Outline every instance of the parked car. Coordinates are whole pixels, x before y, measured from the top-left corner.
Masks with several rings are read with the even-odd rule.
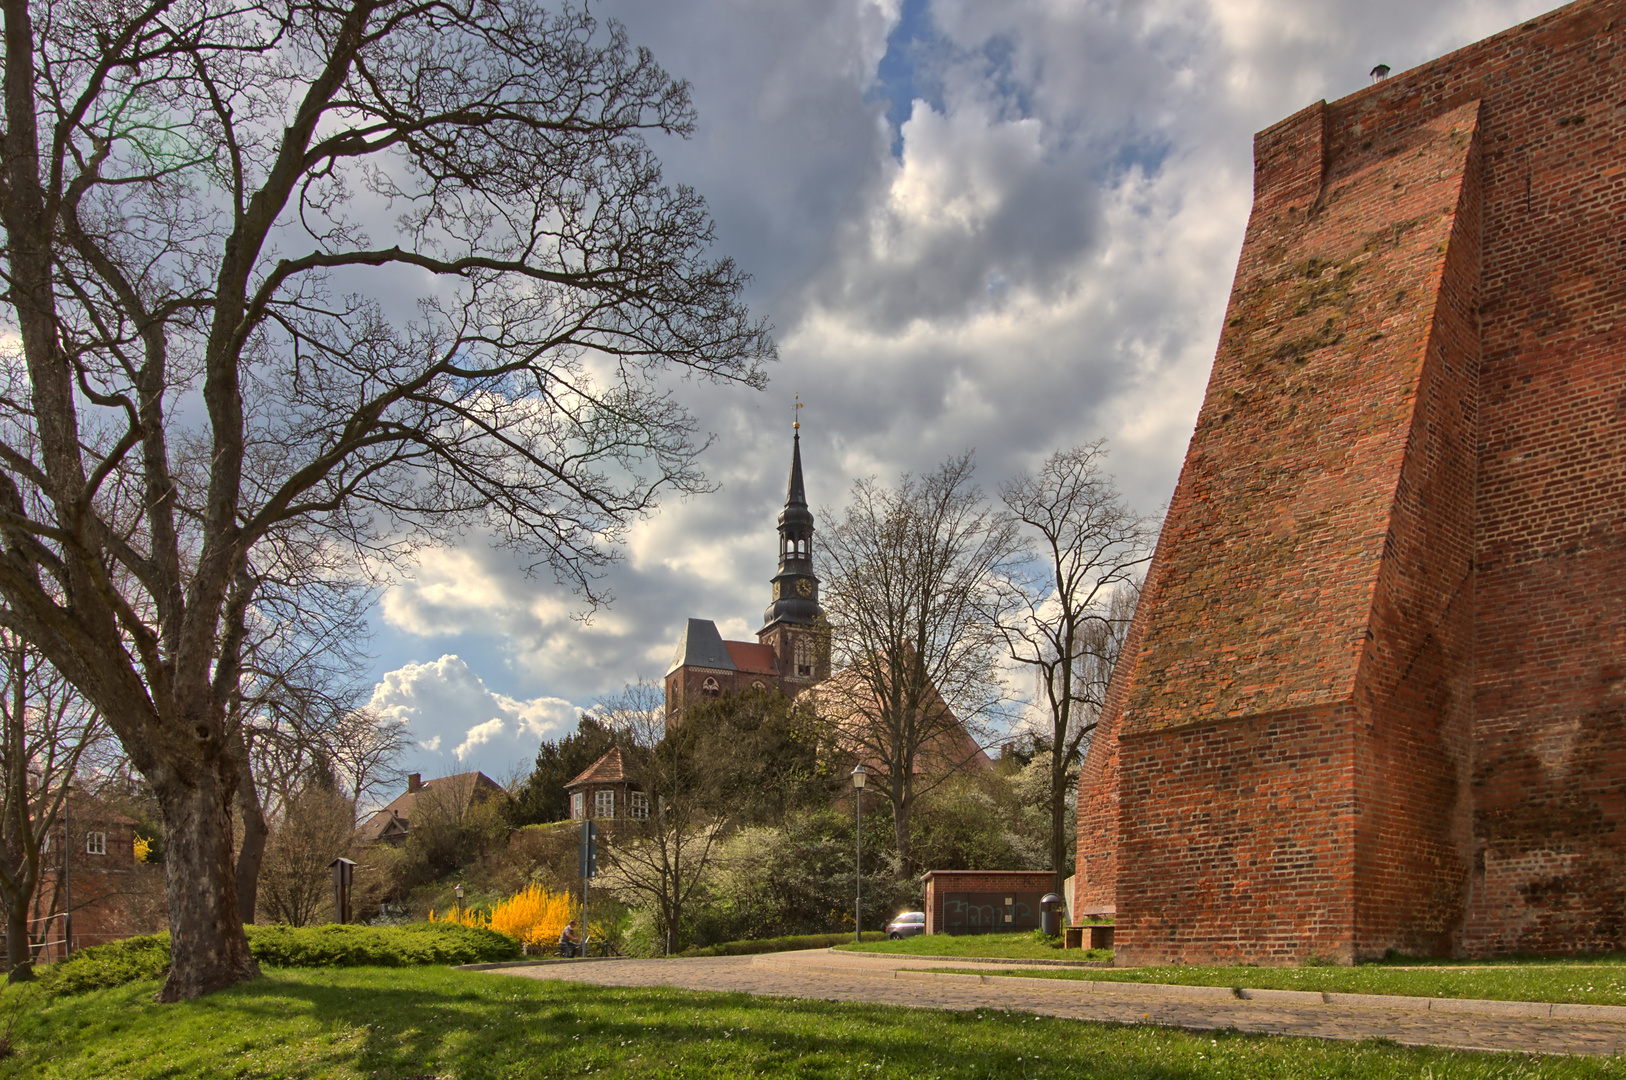
[[[926,917],[924,912],[902,912],[886,925],[885,929],[889,939],[896,940],[917,935],[924,934]]]

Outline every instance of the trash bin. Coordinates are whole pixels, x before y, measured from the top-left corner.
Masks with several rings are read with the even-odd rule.
[[[1059,894],[1053,893],[1048,893],[1041,898],[1040,904],[1041,928],[1043,934],[1048,937],[1055,936],[1061,933],[1061,919],[1060,912],[1065,902]]]

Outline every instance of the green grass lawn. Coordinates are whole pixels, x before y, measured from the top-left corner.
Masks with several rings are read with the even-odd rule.
[[[656,989],[613,989],[435,968],[351,968],[324,970],[273,969],[256,982],[180,1005],[154,1004],[155,980],[49,999],[34,987],[8,989],[0,1000],[0,1011],[23,1005],[13,1033],[19,1052],[0,1062],[0,1078],[126,1080],[184,1077],[416,1080],[593,1077],[721,1079],[753,1077],[870,1078],[881,1080],[1088,1078],[1111,1080],[1259,1079],[1266,1078],[1557,1080],[1626,1076],[1626,1062],[1409,1049],[1382,1042],[1355,1044],[1096,1024],[987,1011],[970,1014]]]
[[[979,957],[1030,960],[1034,959],[1080,961],[1110,960],[1113,954],[1108,950],[1065,950],[1036,941],[1030,933],[952,936],[945,934],[923,935],[903,939],[840,945],[841,950],[933,957]]]
[[[1401,967],[1389,964],[1365,964],[1352,967],[1304,967],[1294,968],[1162,966],[1121,969],[990,969],[986,967],[958,969],[988,975],[1035,976],[1053,978],[1374,994],[1626,1005],[1626,964],[1546,961],[1499,967],[1485,965],[1451,968],[1439,966]]]

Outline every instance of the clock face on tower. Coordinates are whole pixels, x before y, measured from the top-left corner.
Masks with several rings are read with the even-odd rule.
[[[797,580],[796,585],[797,592],[803,597],[811,597],[813,591],[813,587],[811,582],[805,578]]]
[[[775,601],[781,598],[782,588],[782,583],[778,581],[774,581],[772,584],[772,597]]]

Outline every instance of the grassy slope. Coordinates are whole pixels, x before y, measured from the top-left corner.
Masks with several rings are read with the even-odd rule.
[[[842,950],[923,956],[947,956],[1058,960],[1106,960],[1111,958],[1111,951],[1063,950],[1035,941],[1030,934],[956,935],[922,935],[895,941],[866,942],[862,945],[848,944],[840,946]]]
[[[1162,983],[1199,986],[1215,986],[1500,1000],[1522,1000],[1626,1006],[1626,966],[1545,963],[1502,967],[1477,966],[1462,968],[1425,967],[1407,968],[1377,964],[1348,967],[1261,968],[1257,967],[1148,967],[1128,969],[1026,969],[1004,970],[977,969],[977,973],[1108,981]]]
[[[1225,1034],[1196,1034],[1151,1027],[1122,1027],[990,1012],[969,1014],[654,989],[629,990],[544,982],[434,968],[274,970],[264,979],[190,1003],[162,1007],[152,1002],[155,981],[46,1001],[32,988],[6,991],[6,1006],[19,999],[26,1007],[15,1032],[21,1052],[0,1063],[0,1080],[23,1076],[43,1080],[180,1077],[490,1080],[500,1077],[734,1078],[738,1077],[883,1078],[1094,1078],[1136,1080],[1299,1078],[1560,1080],[1626,1075],[1626,1064],[1592,1059],[1547,1059]]]

